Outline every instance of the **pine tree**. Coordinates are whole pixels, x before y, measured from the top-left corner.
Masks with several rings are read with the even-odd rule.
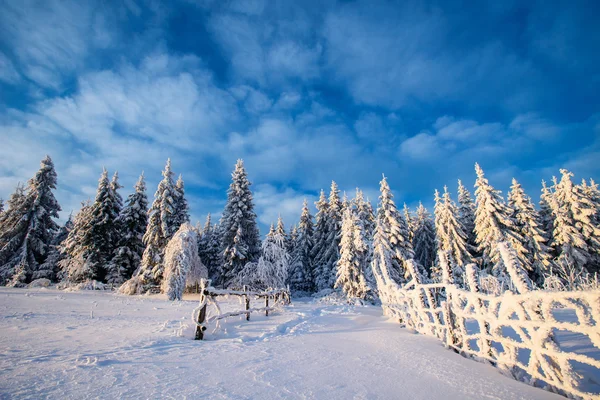
[[[308,207],[308,204],[305,198],[303,205],[302,213],[296,230],[297,234],[291,255],[289,280],[291,289],[295,291],[309,292],[314,289],[312,272],[313,270],[311,253],[313,248],[313,237],[314,233],[313,224],[313,218]]]
[[[58,218],[58,213],[61,209],[52,192],[56,188],[57,177],[51,157],[47,156],[41,162],[40,168],[34,177],[29,180],[27,192],[18,189],[11,199],[8,210],[4,213],[0,227],[0,282],[10,281],[11,286],[22,286],[28,282],[32,275],[44,262],[55,234],[59,228],[54,219]]]
[[[288,243],[288,247],[287,248],[290,255],[290,257],[292,253],[298,238],[298,229],[297,225],[293,225],[290,230],[288,237],[289,239],[287,243]]]
[[[66,222],[58,231],[55,235],[51,243],[47,258],[44,263],[40,265],[39,269],[33,272],[32,277],[32,281],[38,279],[48,279],[51,281],[57,281],[61,278],[59,273],[60,271],[59,262],[64,259],[64,255],[61,251],[61,246],[68,236],[73,227],[72,215],[71,214]]]
[[[181,225],[185,223],[189,223],[190,220],[188,203],[185,197],[185,187],[184,182],[180,174],[175,186],[175,194],[174,203],[175,211],[174,226],[172,230],[177,231]]]
[[[243,161],[239,159],[232,174],[232,182],[228,191],[228,197],[221,221],[221,246],[223,253],[223,279],[222,283],[224,287],[229,287],[238,276],[246,264],[257,260],[260,254],[261,247],[258,227],[257,227],[252,194],[250,188],[251,184],[248,180]]]
[[[281,235],[284,239],[284,243],[286,244],[286,249],[288,249],[289,251],[290,245],[290,238],[287,233],[285,229],[285,226],[283,220],[279,214],[277,224],[275,229],[277,234]]]
[[[312,265],[313,269],[312,274],[314,282],[314,288],[318,291],[327,287],[328,279],[322,275],[322,270],[320,264],[320,259],[328,245],[327,241],[329,224],[328,225],[329,205],[324,190],[321,190],[319,200],[315,204],[317,210],[313,246],[311,252]]]
[[[475,212],[476,208],[475,203],[472,199],[471,194],[467,188],[463,184],[461,180],[458,180],[458,219],[463,228],[467,238],[468,249],[473,259],[474,258],[478,258],[480,254],[477,254],[477,244],[475,230]]]
[[[364,239],[364,233],[355,212],[350,208],[347,207],[344,213],[342,225],[340,245],[340,257],[336,264],[336,277],[335,288],[341,288],[345,294],[350,299],[354,298],[361,299],[367,298],[368,287],[361,265],[364,259],[364,255],[367,251],[367,244]]]
[[[148,201],[146,193],[146,185],[142,174],[134,187],[134,193],[128,196],[126,204],[116,222],[119,227],[120,233],[118,240],[118,244],[108,268],[107,283],[115,285],[119,285],[132,276],[135,271],[139,268],[144,249],[143,237],[148,223]]]
[[[89,201],[82,203],[82,207],[79,212],[75,215],[73,222],[73,227],[64,241],[61,246],[61,252],[63,259],[58,262],[60,269],[59,275],[64,281],[69,282],[76,283],[94,279],[96,276],[90,265],[87,261],[89,252],[89,248],[84,244],[90,234],[91,227],[90,223],[91,219],[92,203]]]
[[[207,216],[205,224],[200,234],[199,247],[199,256],[202,262],[206,267],[208,271],[208,277],[214,282],[219,282],[221,275],[221,258],[220,249],[219,228],[217,225],[213,225],[211,221],[211,216],[210,212]]]
[[[339,190],[336,183],[332,181],[331,189],[328,201],[327,215],[325,220],[327,225],[326,229],[327,235],[324,239],[324,243],[315,261],[317,270],[316,279],[317,289],[320,290],[333,288],[336,280],[336,264],[339,257],[339,246],[341,235],[341,221],[342,203],[339,196]]]
[[[272,289],[284,288],[288,278],[289,265],[290,261],[290,257],[288,253],[284,235],[285,231],[274,229],[272,224],[271,229],[262,245],[262,252],[256,267],[256,280],[262,289],[274,288]]]
[[[185,289],[187,276],[190,271],[196,271],[201,264],[198,254],[197,241],[197,235],[193,227],[188,223],[184,223],[173,236],[169,241],[165,249],[164,256],[164,278],[161,284],[161,291],[166,294],[169,300],[182,300],[183,294]]]
[[[468,250],[467,237],[463,227],[459,221],[459,211],[455,204],[452,200],[446,187],[445,186],[443,198],[440,198],[439,194],[436,189],[435,196],[436,205],[435,210],[435,221],[437,244],[438,251],[447,254],[448,262],[453,274],[453,281],[460,286],[464,286],[464,266],[472,262],[471,256]]]
[[[375,276],[387,283],[392,281],[398,284],[402,285],[414,278],[411,274],[411,271],[405,267],[405,261],[414,259],[414,252],[409,240],[409,235],[407,225],[402,215],[398,210],[393,200],[393,195],[384,176],[380,184],[380,191],[379,204],[377,212],[376,227],[374,235],[374,256],[372,264],[373,272]]]
[[[496,276],[506,276],[505,268],[498,249],[498,243],[507,241],[515,251],[522,266],[527,269],[531,268],[527,256],[527,251],[523,243],[523,239],[519,233],[516,223],[512,216],[512,211],[505,203],[499,192],[493,188],[485,177],[483,171],[477,163],[475,167],[477,173],[476,188],[476,201],[475,232],[477,236],[478,249],[482,254],[482,261],[483,267],[490,271]]]
[[[355,211],[357,216],[361,231],[364,232],[364,237],[367,247],[367,251],[362,256],[361,267],[368,285],[374,293],[376,288],[376,284],[371,267],[371,263],[373,255],[373,234],[376,225],[375,216],[370,202],[364,199],[363,192],[357,188],[355,197],[352,202],[352,207]]]
[[[512,218],[516,221],[520,236],[523,238],[529,263],[530,269],[528,273],[531,280],[541,286],[543,285],[544,276],[548,273],[551,263],[551,258],[549,254],[549,249],[546,245],[547,239],[547,234],[541,227],[541,219],[538,213],[535,209],[530,198],[525,193],[521,185],[514,178],[512,182],[511,190],[508,196],[508,205],[513,210]]]
[[[415,221],[415,232],[413,241],[414,245],[415,260],[431,274],[432,267],[435,263],[436,253],[436,241],[435,226],[427,209],[420,203],[417,209],[417,213]]]
[[[173,173],[171,169],[171,162],[168,158],[164,171],[162,172],[163,178],[159,184],[154,196],[154,200],[148,212],[148,222],[145,233],[143,237],[143,242],[145,246],[140,267],[137,271],[135,277],[142,286],[139,290],[143,292],[161,283],[164,266],[163,262],[165,247],[174,234],[176,227],[176,214],[175,201],[177,198],[176,188],[173,182]]]
[[[593,225],[593,219],[598,211],[593,203],[580,186],[574,185],[570,178],[574,175],[565,169],[561,169],[562,178],[556,188],[555,199],[556,204],[553,208],[554,220],[554,245],[560,252],[557,262],[565,266],[569,266],[581,271],[598,272],[600,267],[596,262],[600,249],[600,227]]]
[[[413,239],[414,241],[415,227],[415,220],[406,203],[405,202],[403,208],[404,220],[406,221],[406,225],[408,230],[409,237],[409,241],[413,246],[414,244]]]
[[[89,220],[88,224],[89,228],[86,233],[82,238],[82,245],[85,249],[86,256],[85,261],[92,273],[91,279],[100,281],[106,278],[108,264],[112,259],[116,245],[119,239],[120,231],[117,221],[122,207],[122,200],[117,190],[121,187],[118,182],[118,175],[116,172],[111,182],[108,179],[108,171],[104,169],[99,181],[95,200],[90,209]]]

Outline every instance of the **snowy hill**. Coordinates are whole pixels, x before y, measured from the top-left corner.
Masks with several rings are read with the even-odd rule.
[[[379,307],[354,307],[320,303],[307,299],[297,299],[281,313],[274,313],[268,317],[253,314],[250,322],[232,317],[215,333],[209,328],[206,341],[193,341],[191,313],[197,302],[191,296],[180,302],[167,302],[163,296],[122,296],[101,292],[63,292],[51,289],[23,290],[0,288],[0,398],[170,398],[273,399],[279,398],[336,399],[396,399],[401,398],[424,399],[548,399],[561,397],[503,376],[493,367],[469,360],[445,349],[438,340],[404,330],[394,321],[386,321]]]

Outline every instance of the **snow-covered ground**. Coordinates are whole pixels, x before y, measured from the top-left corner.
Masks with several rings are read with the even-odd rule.
[[[128,297],[99,292],[63,292],[52,289],[16,289],[0,288],[0,398],[75,398],[168,398],[275,399],[279,398],[356,399],[548,399],[561,397],[503,376],[493,367],[466,359],[446,349],[435,339],[412,333],[383,318],[379,307],[354,307],[319,303],[308,299],[297,299],[281,313],[274,313],[268,317],[253,314],[249,323],[241,317],[230,318],[215,334],[209,329],[206,341],[192,341],[194,327],[190,317],[197,301],[168,302],[162,297]]]

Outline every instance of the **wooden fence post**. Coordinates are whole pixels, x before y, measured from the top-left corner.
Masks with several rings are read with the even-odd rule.
[[[195,334],[195,340],[203,340],[204,332],[206,328],[207,327],[200,325],[205,322],[207,305],[206,302],[201,309],[198,315],[197,324]],[[205,296],[204,293],[203,296]]]
[[[269,314],[269,309],[268,311],[269,303],[269,296],[266,296],[265,299],[265,306],[266,310],[265,311],[265,315],[268,316]]]
[[[250,301],[247,295],[245,297],[245,308],[247,312],[250,308]],[[246,314],[246,320],[249,321],[250,319],[250,314],[248,311]]]

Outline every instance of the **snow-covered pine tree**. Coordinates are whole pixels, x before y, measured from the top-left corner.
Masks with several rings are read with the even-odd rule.
[[[287,251],[286,242],[281,230],[277,229],[273,229],[273,225],[271,225],[271,229],[262,245],[261,255],[256,267],[256,276],[255,280],[262,289],[274,288],[272,289],[284,288],[288,279],[288,274],[290,261],[290,257]]]
[[[289,250],[291,246],[290,241],[291,239],[289,235],[287,234],[283,220],[279,214],[277,224],[275,229],[277,234],[281,235],[284,239],[285,244],[289,255]]]
[[[198,256],[197,239],[197,233],[190,224],[186,222],[178,230],[169,241],[165,249],[164,256],[164,278],[161,285],[161,291],[166,294],[169,300],[181,300],[186,286],[186,281],[188,273],[192,270],[196,275],[200,270],[200,275],[206,270],[202,271],[201,262]]]
[[[458,219],[463,228],[467,238],[468,249],[473,259],[477,258],[480,256],[477,251],[477,244],[475,230],[475,214],[476,206],[473,200],[470,192],[463,184],[461,180],[458,180]]]
[[[290,230],[288,237],[289,239],[287,243],[288,243],[288,253],[291,255],[295,246],[295,244],[298,238],[298,229],[297,225],[293,225]]]
[[[414,251],[408,239],[409,235],[405,220],[397,208],[393,200],[393,195],[384,176],[380,184],[380,191],[379,204],[377,212],[376,227],[374,235],[374,253],[372,265],[374,276],[379,276],[378,281],[382,279],[387,283],[392,281],[398,284],[403,285],[415,277],[410,276],[410,272],[404,265],[406,260],[414,259]]]
[[[138,283],[142,287],[136,288],[136,292],[145,292],[153,286],[159,285],[162,280],[164,266],[163,261],[165,247],[174,234],[176,229],[176,214],[175,201],[177,198],[176,188],[173,182],[173,173],[171,169],[171,160],[168,158],[164,171],[162,172],[163,178],[159,184],[155,193],[153,202],[148,212],[148,222],[145,233],[143,237],[143,242],[145,246],[140,267],[136,272],[134,277],[137,285]]]
[[[376,284],[371,267],[371,263],[373,255],[373,234],[376,225],[375,216],[370,202],[364,199],[363,192],[357,188],[355,197],[352,201],[352,207],[356,212],[357,218],[362,230],[367,247],[367,251],[363,254],[363,258],[361,261],[361,269],[362,269],[368,284],[372,291],[375,292]]]
[[[60,271],[59,262],[64,259],[65,255],[61,251],[61,246],[68,236],[73,227],[72,215],[69,215],[69,217],[65,224],[61,227],[55,235],[50,246],[47,258],[44,263],[40,265],[39,269],[33,272],[32,277],[32,281],[38,279],[48,279],[54,282],[59,280],[62,278],[59,273]]]
[[[59,276],[66,282],[77,283],[95,279],[95,273],[87,262],[89,249],[85,244],[90,233],[91,227],[91,217],[92,205],[89,200],[81,204],[82,208],[75,216],[73,222],[73,227],[60,247],[63,258],[58,264],[60,268]]]
[[[143,173],[138,180],[134,187],[134,192],[128,196],[125,206],[119,216],[117,221],[120,231],[117,248],[109,265],[106,282],[118,286],[130,278],[139,267],[145,246],[143,240],[148,221],[148,201],[146,193],[146,186]]]
[[[420,203],[419,203],[415,220],[415,230],[413,242],[414,251],[415,255],[415,259],[420,265],[424,267],[431,277],[431,270],[435,263],[436,253],[436,240],[435,227],[430,214],[426,208]]]
[[[108,171],[104,169],[99,181],[95,200],[90,209],[89,229],[84,237],[82,237],[82,245],[85,249],[86,255],[85,260],[92,273],[91,279],[101,281],[106,278],[108,264],[112,259],[120,234],[120,227],[117,222],[122,206],[122,200],[117,190],[121,187],[118,182],[118,174],[115,172],[113,179],[109,183],[108,176]]]
[[[260,254],[261,247],[258,227],[257,227],[252,194],[250,188],[251,184],[248,180],[243,161],[239,159],[232,174],[232,181],[229,188],[227,202],[221,218],[221,246],[223,257],[223,264],[222,285],[227,288],[235,281],[246,264],[257,260]]]
[[[527,255],[531,269],[527,271],[531,280],[542,287],[545,275],[548,274],[551,263],[551,259],[547,245],[547,233],[542,230],[541,223],[541,218],[532,203],[530,197],[526,195],[521,185],[513,178],[511,189],[508,196],[508,205],[513,211],[512,218],[516,221],[519,232],[524,241],[525,248],[527,249]]]
[[[414,238],[415,228],[415,221],[413,216],[409,208],[406,203],[404,203],[403,210],[404,220],[406,221],[406,225],[408,230],[409,237],[409,241],[414,248],[414,241],[413,243]]]
[[[325,242],[317,258],[316,263],[318,270],[316,278],[317,290],[333,289],[336,279],[336,264],[339,257],[339,244],[341,236],[342,203],[339,196],[340,192],[336,183],[332,180],[331,190],[329,195],[326,221],[327,227],[327,235],[324,239]]]
[[[571,178],[573,174],[565,169],[561,169],[562,178],[556,188],[555,198],[556,204],[553,208],[554,216],[554,245],[560,252],[557,262],[575,269],[592,272],[599,272],[600,266],[595,263],[596,257],[600,251],[600,227],[593,225],[593,219],[597,211],[595,205],[583,191],[581,187],[572,183]]]
[[[174,200],[175,214],[173,231],[177,231],[182,224],[190,221],[189,210],[188,202],[185,197],[185,187],[184,182],[180,174],[175,185],[175,194],[176,196]]]
[[[477,175],[476,186],[476,201],[475,232],[477,236],[478,249],[482,254],[482,267],[496,276],[506,275],[505,267],[498,249],[498,243],[507,241],[515,251],[522,266],[527,269],[532,269],[528,259],[527,250],[524,245],[522,236],[518,232],[516,221],[512,217],[512,211],[506,204],[498,191],[493,188],[485,177],[484,173],[479,164],[474,164]]]
[[[52,191],[56,189],[57,177],[51,157],[47,156],[41,161],[40,170],[28,181],[28,188],[26,192],[20,190],[13,196],[0,229],[0,279],[2,283],[9,281],[11,286],[22,286],[28,282],[33,272],[37,271],[46,258],[53,238],[59,227],[55,221],[61,209]]]
[[[435,192],[435,224],[438,254],[441,252],[447,255],[448,261],[453,274],[453,281],[460,286],[464,286],[464,266],[473,261],[468,250],[467,237],[463,227],[459,221],[459,211],[455,204],[452,200],[446,186],[443,197],[440,198],[438,191]]]
[[[290,271],[288,280],[292,291],[310,292],[314,289],[312,273],[313,270],[311,252],[313,248],[313,237],[314,233],[313,224],[313,218],[308,207],[307,201],[305,198],[303,205],[302,213],[300,219],[296,232],[297,236],[291,254]]]
[[[199,255],[202,262],[206,267],[208,271],[208,277],[214,282],[219,282],[221,275],[221,261],[219,231],[218,225],[213,225],[211,221],[211,214],[209,213],[206,219],[205,224],[200,233],[199,248]]]
[[[321,190],[319,200],[315,204],[317,210],[314,237],[313,238],[313,246],[311,252],[312,265],[313,269],[312,273],[314,289],[318,291],[326,288],[328,279],[322,275],[322,269],[320,263],[321,256],[325,251],[328,246],[327,239],[329,235],[328,229],[329,227],[328,221],[329,209],[329,205],[324,190]]]
[[[367,251],[367,244],[364,239],[364,234],[355,211],[348,206],[344,212],[341,232],[340,249],[340,256],[336,264],[336,277],[335,288],[341,288],[345,295],[350,299],[365,299],[368,291],[368,286],[362,268],[361,264]]]

